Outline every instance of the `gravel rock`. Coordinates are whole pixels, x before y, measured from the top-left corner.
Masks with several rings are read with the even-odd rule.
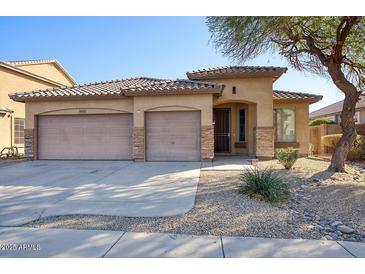
[[[342,236],[344,234],[340,231],[335,231],[335,232],[338,236]]]
[[[331,239],[337,239],[339,235],[338,234],[334,232],[331,232],[327,235],[329,235],[333,238]]]
[[[330,224],[332,227],[336,227],[343,224],[343,223],[339,221],[335,221]]]
[[[324,227],[330,224],[332,222],[329,220],[322,219],[318,221],[317,220],[317,224],[322,225],[320,226]]]
[[[348,234],[352,234],[354,231],[355,230],[345,225],[339,225],[338,227],[337,225],[337,230],[343,233]]]

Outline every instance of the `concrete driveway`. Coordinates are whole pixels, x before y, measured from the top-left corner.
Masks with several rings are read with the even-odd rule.
[[[98,214],[137,217],[148,217],[169,216],[182,214],[188,211],[193,207],[200,173],[200,162],[141,162],[119,161],[43,161],[24,162],[8,166],[0,167],[0,226],[11,226],[23,224],[41,217],[74,214]]]

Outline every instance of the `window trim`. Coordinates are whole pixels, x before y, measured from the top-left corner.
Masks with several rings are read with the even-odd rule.
[[[238,110],[238,142],[246,142],[247,140],[247,131],[246,133],[247,125],[247,116],[246,114],[247,112],[245,107],[239,107]],[[242,109],[244,112],[244,130],[243,132],[244,136],[244,140],[240,140],[241,134],[241,117],[240,113]]]
[[[15,117],[14,118],[14,145],[24,145],[25,142],[24,137],[25,122],[25,118]],[[16,130],[17,124],[17,120],[19,120],[23,121],[23,137],[15,136],[21,131],[18,131]],[[17,142],[17,138],[18,139],[21,138],[23,139],[23,142]]]
[[[297,142],[297,129],[296,112],[296,108],[294,107],[278,107],[273,109],[273,115],[274,133],[274,142],[280,143]],[[293,110],[294,116],[294,140],[290,141],[281,141],[277,139],[277,120],[276,111],[279,110],[289,110],[287,109]]]

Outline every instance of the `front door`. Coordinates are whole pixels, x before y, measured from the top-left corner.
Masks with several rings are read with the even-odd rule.
[[[229,153],[230,151],[230,110],[228,109],[214,109],[213,113],[214,123],[215,121],[214,130],[214,149],[216,153]]]

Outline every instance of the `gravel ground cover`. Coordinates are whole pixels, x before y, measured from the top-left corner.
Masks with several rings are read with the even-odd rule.
[[[240,171],[202,171],[200,179],[194,208],[185,214],[171,217],[149,218],[142,218],[120,217],[93,215],[72,215],[43,218],[25,225],[32,227],[55,228],[98,229],[145,232],[180,233],[186,234],[205,235],[250,236],[284,238],[329,239],[362,240],[361,233],[365,233],[365,163],[350,163],[347,167],[348,173],[342,174],[325,171],[329,163],[328,160],[312,158],[300,158],[291,170],[287,171],[275,160],[259,162],[258,168],[271,168],[285,177],[291,186],[292,197],[289,201],[278,204],[270,204],[257,197],[249,197],[238,192]],[[342,224],[354,230],[350,233],[339,232]],[[344,224],[333,223],[335,220]]]

